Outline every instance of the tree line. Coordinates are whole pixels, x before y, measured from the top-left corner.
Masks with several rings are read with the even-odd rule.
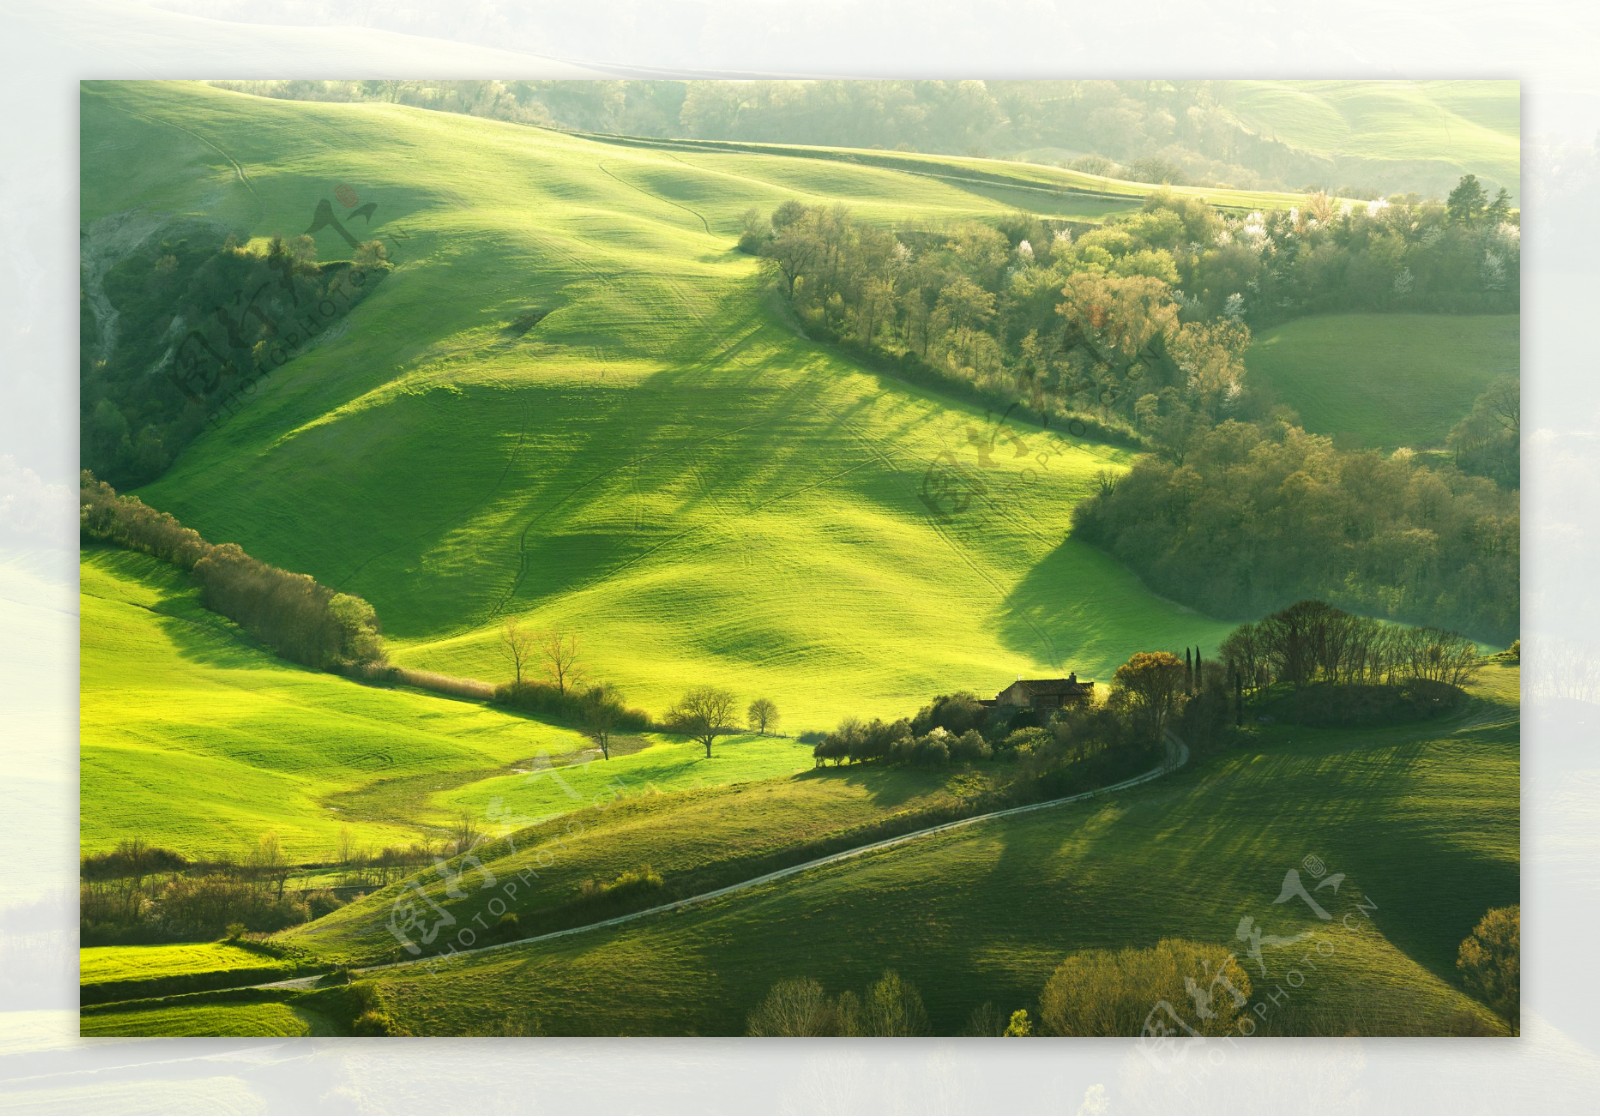
[[[1242,359],[1253,329],[1302,315],[1341,310],[1409,310],[1458,313],[1518,310],[1521,236],[1504,193],[1490,201],[1470,174],[1444,204],[1384,203],[1350,209],[1326,195],[1312,195],[1296,210],[1236,214],[1171,193],[1153,193],[1140,209],[1094,228],[1017,213],[990,224],[969,221],[949,228],[886,228],[854,218],[844,207],[785,202],[768,215],[749,211],[739,245],[772,260],[796,312],[809,330],[892,364],[914,378],[952,381],[999,408],[1021,400],[1038,418],[1094,419],[1129,432],[1181,460],[1189,441],[1225,418],[1266,417],[1268,405],[1250,394]]]
[[[251,636],[283,658],[322,670],[382,663],[384,655],[378,619],[372,606],[362,598],[335,591],[307,575],[286,571],[251,557],[236,544],[212,544],[169,514],[156,511],[135,497],[120,494],[85,469],[80,476],[80,534],[85,542],[108,543],[144,553],[189,572],[200,587],[202,605],[235,621]]]

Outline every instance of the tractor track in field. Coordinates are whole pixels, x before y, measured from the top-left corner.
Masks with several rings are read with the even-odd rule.
[[[646,196],[674,207],[692,215],[702,224],[705,233],[710,235],[712,231],[706,218],[696,210],[629,182],[610,171],[603,162],[597,162],[596,166],[611,179],[628,188],[636,191]]]
[[[1184,767],[1191,757],[1187,745],[1169,731],[1165,741],[1165,755],[1161,763],[1149,771],[1107,786],[1055,799],[983,813],[866,844],[767,873],[689,897],[596,922],[486,946],[457,951],[448,956],[449,960],[524,947],[643,920],[658,915],[680,912],[764,885],[948,832],[992,821],[1097,799],[1107,795],[1149,783]],[[441,961],[436,955],[426,958],[349,968],[352,980],[393,970],[432,965],[437,968]],[[318,974],[235,988],[301,990],[313,989],[327,974]],[[208,993],[232,992],[237,990],[213,990]]]

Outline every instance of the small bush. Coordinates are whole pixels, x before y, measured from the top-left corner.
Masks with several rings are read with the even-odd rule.
[[[376,1010],[368,1010],[357,1016],[351,1027],[351,1034],[358,1037],[385,1037],[405,1034],[388,1013]]]

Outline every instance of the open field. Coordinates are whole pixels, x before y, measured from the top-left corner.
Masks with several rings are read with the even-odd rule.
[[[1518,315],[1334,314],[1296,320],[1256,335],[1246,358],[1252,382],[1268,386],[1277,400],[1295,409],[1307,430],[1332,435],[1339,446],[1424,449],[1442,446],[1452,427],[1467,415],[1476,399],[1497,377],[1520,374]]]
[[[226,943],[182,943],[168,945],[100,947],[81,948],[80,953],[80,984],[87,985],[187,974],[200,974],[236,970],[270,968],[276,963],[283,969],[290,968],[270,956]]]
[[[260,1003],[220,1001],[127,1010],[111,1008],[83,1012],[79,1032],[86,1037],[173,1035],[199,1037],[228,1036],[276,1037],[341,1035],[338,1026],[321,1014],[302,1007],[270,1001]]]
[[[589,673],[620,684],[630,701],[658,713],[689,685],[709,681],[778,702],[788,731],[829,726],[846,714],[903,714],[942,688],[993,690],[1021,674],[1072,670],[1100,677],[1138,648],[1214,644],[1226,627],[1155,597],[1105,556],[1067,538],[1071,508],[1103,469],[1125,468],[1129,452],[1024,429],[1025,455],[977,453],[998,435],[981,412],[860,370],[799,336],[760,292],[759,263],[732,250],[743,211],[795,197],[837,199],[867,217],[940,223],[1003,212],[1009,207],[938,178],[836,161],[679,152],[621,145],[390,106],[270,102],[198,86],[91,86],[84,99],[85,220],[135,204],[247,223],[255,233],[301,230],[331,182],[350,182],[378,206],[372,233],[402,231],[395,272],[345,320],[349,327],[273,373],[243,413],[194,445],[172,471],[140,495],[206,534],[374,602],[398,663],[491,679],[505,675],[495,645],[506,615],[578,633]],[[942,453],[985,486],[964,515],[940,523],[921,499]],[[98,161],[125,156],[147,137],[163,151],[163,169],[111,194],[115,176],[89,173]],[[522,336],[505,327],[529,308],[550,314]],[[324,230],[324,255],[345,249]]]

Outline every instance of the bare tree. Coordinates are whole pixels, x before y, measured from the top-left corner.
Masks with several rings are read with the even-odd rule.
[[[575,634],[565,634],[558,630],[549,630],[540,637],[541,652],[547,673],[563,696],[577,680],[580,672],[577,666],[578,642]]]
[[[474,819],[469,811],[462,809],[457,812],[452,821],[450,833],[450,843],[453,848],[453,854],[457,855],[472,850],[481,836]]]
[[[535,634],[523,628],[515,617],[507,620],[502,633],[501,652],[514,668],[514,682],[520,684],[523,680],[524,672],[532,656],[536,639]]]
[[[614,687],[602,683],[590,689],[584,696],[582,708],[582,719],[585,730],[601,750],[604,759],[609,760],[612,734],[624,710],[623,698]]]
[[[747,711],[748,724],[764,737],[770,728],[775,729],[780,716],[776,706],[770,699],[758,698],[751,703]]]
[[[269,832],[259,839],[257,849],[247,858],[246,867],[250,876],[258,882],[264,882],[275,889],[275,898],[281,902],[291,868],[283,852],[277,834]]]
[[[689,690],[669,714],[668,721],[677,730],[702,743],[705,748],[707,758],[711,757],[715,738],[730,731],[729,726],[737,700],[730,691],[703,685]]]

